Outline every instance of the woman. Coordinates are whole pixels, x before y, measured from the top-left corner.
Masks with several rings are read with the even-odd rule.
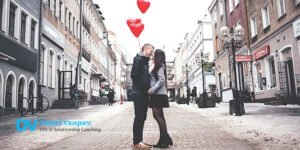
[[[170,146],[168,145],[173,145],[173,142],[167,131],[166,121],[165,120],[163,111],[163,107],[169,107],[168,96],[167,97],[166,69],[166,60],[164,51],[157,49],[154,53],[154,57],[153,64],[149,67],[150,77],[150,87],[151,87],[148,91],[148,95],[149,93],[150,97],[149,107],[152,108],[153,114],[153,115],[159,126],[160,132],[160,138],[157,144],[152,147],[159,148],[166,148]]]

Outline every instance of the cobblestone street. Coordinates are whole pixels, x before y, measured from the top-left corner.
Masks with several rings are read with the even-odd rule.
[[[90,108],[85,110],[73,111],[65,114],[65,119],[80,119],[91,120],[93,123],[92,127],[97,128],[101,128],[101,132],[44,132],[36,131],[32,133],[28,132],[10,134],[6,136],[1,136],[1,140],[0,145],[1,149],[82,149],[99,149],[103,150],[122,149],[131,149],[132,139],[133,107],[132,103],[129,102],[124,105],[117,105],[112,107],[104,106],[100,106],[101,109]],[[165,113],[169,132],[173,138],[174,144],[170,149],[180,149],[184,150],[193,149],[255,149],[255,146],[247,143],[247,142],[236,139],[228,133],[222,130],[217,126],[198,114],[187,111],[179,107],[175,104],[171,104],[171,108],[165,109]],[[144,131],[144,141],[153,144],[157,142],[159,135],[158,126],[152,116],[152,110],[149,108],[147,122],[146,120]],[[54,115],[50,119],[58,119]],[[76,115],[77,113],[82,115]]]

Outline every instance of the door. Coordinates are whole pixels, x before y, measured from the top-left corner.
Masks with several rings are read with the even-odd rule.
[[[285,68],[287,68],[287,72],[289,91],[288,90],[289,97],[293,97],[292,98],[296,97],[296,91],[295,82],[294,73],[293,62],[292,60],[288,60],[286,63],[287,67]]]
[[[222,74],[220,73],[218,74],[219,80],[219,95],[222,99],[222,89],[223,91],[222,82]]]

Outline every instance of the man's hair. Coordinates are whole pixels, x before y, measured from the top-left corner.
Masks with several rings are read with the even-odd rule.
[[[147,43],[143,45],[141,51],[143,52],[146,47],[152,47],[154,50],[154,46],[148,43]]]

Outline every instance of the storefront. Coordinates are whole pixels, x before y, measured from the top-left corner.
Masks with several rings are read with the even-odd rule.
[[[253,59],[253,70],[256,100],[259,101],[263,101],[274,100],[278,94],[282,95],[287,99],[289,103],[295,103],[299,97],[300,89],[300,71],[295,65],[300,63],[300,56],[299,41],[300,31],[299,33],[300,24],[299,18],[294,24],[286,28],[280,32],[278,30],[277,34],[268,39],[263,43],[252,51]]]

